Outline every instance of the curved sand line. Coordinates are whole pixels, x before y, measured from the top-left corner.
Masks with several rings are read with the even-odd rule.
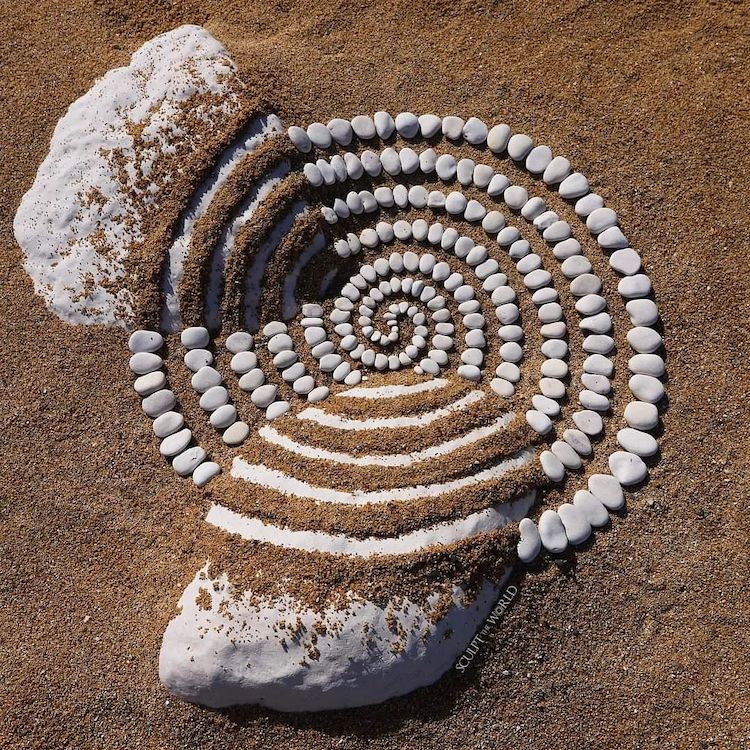
[[[367,399],[380,399],[395,398],[438,389],[446,386],[449,380],[441,378],[433,378],[433,379],[410,385],[388,385],[377,387],[357,387],[335,394],[336,397],[356,398]]]

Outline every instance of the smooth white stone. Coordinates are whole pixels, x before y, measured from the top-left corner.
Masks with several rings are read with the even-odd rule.
[[[234,354],[238,353],[242,351],[247,351],[253,348],[254,340],[252,335],[248,333],[239,331],[234,333],[227,337],[225,344],[228,351]]]
[[[143,397],[147,396],[154,392],[164,388],[166,384],[166,377],[163,371],[157,370],[138,377],[134,382],[133,386],[136,393]]]
[[[542,343],[541,348],[542,354],[546,357],[556,359],[561,359],[567,356],[569,352],[568,346],[566,342],[558,339],[551,339]]]
[[[488,138],[488,128],[486,124],[476,117],[471,117],[466,122],[462,130],[463,137],[469,144],[476,145],[483,143]]]
[[[395,123],[392,117],[388,112],[382,111],[377,111],[374,116],[374,123],[377,134],[381,139],[385,140],[391,137],[395,129]]]
[[[575,211],[578,216],[582,217],[586,217],[595,210],[604,206],[604,200],[599,194],[591,193],[580,198],[575,205]]]
[[[646,375],[658,378],[664,375],[665,369],[664,361],[660,356],[653,354],[637,354],[630,358],[628,365],[632,373]]]
[[[321,214],[326,222],[329,224],[334,224],[338,222],[338,216],[334,210],[330,207],[322,206],[321,209]]]
[[[243,351],[233,355],[230,364],[231,369],[236,373],[243,374],[257,367],[257,357],[255,353],[250,351]]]
[[[358,115],[351,119],[351,125],[354,132],[358,138],[366,140],[374,138],[376,134],[376,129],[373,121],[368,115]]]
[[[591,526],[582,510],[574,505],[568,503],[564,503],[556,510],[562,521],[569,543],[574,546],[580,545],[590,537],[592,530]]]
[[[536,269],[527,274],[524,278],[524,285],[529,289],[535,290],[550,284],[552,279],[551,274],[547,271],[543,269]]]
[[[468,201],[464,214],[465,219],[470,222],[475,222],[484,218],[486,214],[486,210],[483,205],[474,199]]]
[[[156,354],[148,352],[138,352],[131,356],[129,362],[129,366],[132,372],[138,375],[144,375],[157,370],[162,366],[163,362],[162,358]]]
[[[579,469],[582,465],[581,459],[578,453],[566,442],[558,440],[551,445],[551,451],[558,459],[562,463],[566,469],[575,470]]]
[[[441,118],[433,114],[423,114],[418,117],[419,128],[423,138],[431,138],[437,134],[441,130],[442,122]]]
[[[481,330],[473,330],[467,332],[464,338],[465,342],[468,347],[482,349],[486,347],[486,340],[484,334]]]
[[[632,349],[639,353],[652,353],[658,350],[662,346],[663,342],[662,338],[658,332],[651,328],[639,326],[629,330],[627,334],[627,340]]]
[[[487,188],[494,174],[494,170],[490,166],[483,164],[478,164],[474,167],[472,181],[477,188],[483,189]]]
[[[625,451],[616,451],[610,455],[608,461],[610,470],[617,480],[623,485],[628,486],[640,483],[645,479],[648,473],[648,469],[642,459],[638,456],[632,453]]]
[[[427,206],[433,209],[444,209],[446,200],[445,194],[440,191],[435,190],[428,193]],[[440,232],[442,237],[442,226]],[[428,240],[432,242],[429,238],[429,233],[428,236]]]
[[[420,185],[415,185],[409,188],[408,195],[409,202],[413,208],[423,208],[427,205],[428,193],[424,187]]]
[[[556,244],[553,248],[553,254],[558,261],[563,261],[573,256],[580,255],[581,253],[581,247],[580,242],[576,239],[571,237]]]
[[[308,162],[303,166],[303,173],[306,179],[315,187],[319,187],[323,185],[324,179],[322,174],[318,167],[314,163]]]
[[[375,177],[379,176],[382,171],[382,164],[378,154],[369,150],[364,150],[360,156],[364,171],[370,176]]]
[[[603,232],[597,237],[597,241],[602,248],[609,249],[626,248],[630,243],[620,229],[621,228],[614,226],[616,227],[611,227]]]
[[[502,123],[494,126],[489,130],[487,137],[487,144],[489,149],[494,153],[501,153],[506,149],[511,135],[511,128],[506,124]]]
[[[398,220],[393,225],[393,233],[398,240],[405,241],[411,238],[412,234],[412,228],[410,222],[403,220]]]
[[[297,150],[303,153],[309,153],[312,148],[312,142],[304,129],[298,126],[291,126],[288,130],[288,137]]]
[[[561,359],[552,358],[544,361],[541,366],[541,374],[545,377],[550,377],[559,379],[564,378],[568,375],[569,368],[566,362]]]
[[[556,418],[560,414],[561,410],[559,403],[552,399],[540,394],[535,394],[532,398],[532,405],[534,409],[552,418]]]
[[[399,152],[399,157],[401,164],[401,169],[404,174],[414,174],[419,168],[419,158],[415,151],[408,147],[404,147]]]
[[[412,234],[415,240],[420,241],[425,241],[428,235],[429,226],[426,220],[422,219],[416,219],[412,225]]]
[[[593,527],[601,527],[605,525],[609,522],[609,515],[607,510],[603,503],[590,492],[586,490],[578,490],[575,494],[573,500],[573,506],[579,510],[583,515],[588,523]]]
[[[500,196],[510,185],[510,181],[505,175],[499,174],[494,174],[487,187],[487,192],[489,196],[494,197]]]
[[[454,140],[461,140],[463,133],[463,129],[465,122],[462,118],[455,116],[445,116],[442,121],[442,132],[445,137]]]
[[[210,366],[204,366],[192,375],[191,382],[191,386],[199,393],[203,393],[213,387],[220,385],[222,381],[221,374],[214,368]]]
[[[496,239],[499,245],[504,246],[510,246],[519,241],[520,233],[516,227],[507,226],[502,230],[500,231]]]
[[[298,356],[295,351],[285,350],[274,356],[273,363],[277,369],[282,370],[290,366],[298,360]]]
[[[540,553],[542,544],[540,535],[536,525],[530,518],[523,518],[519,523],[519,528],[520,540],[517,545],[517,553],[521,561],[527,564],[533,561]]]
[[[475,245],[475,244],[471,238],[466,236],[460,236],[455,243],[454,252],[458,258],[464,259]]]
[[[310,375],[303,375],[294,381],[292,385],[294,392],[301,395],[305,395],[312,391],[315,386],[314,378]]]
[[[566,221],[558,220],[545,229],[543,231],[543,238],[546,242],[553,243],[557,243],[570,238],[571,234],[571,227]]]
[[[623,277],[618,284],[618,291],[620,295],[628,299],[644,297],[651,292],[651,283],[649,277],[644,274],[637,274],[635,275]]]
[[[473,382],[477,382],[481,380],[481,371],[478,366],[470,364],[463,364],[457,368],[457,373],[460,377]]]
[[[612,320],[610,315],[604,311],[595,315],[583,318],[579,323],[579,328],[584,331],[600,334],[607,333],[612,329]]]
[[[364,211],[364,206],[359,194],[351,190],[346,197],[346,204],[352,214],[357,215],[361,215]]]
[[[323,149],[328,148],[332,142],[332,137],[330,132],[326,126],[321,123],[316,122],[309,125],[307,129],[307,134],[310,140],[315,147]]]
[[[619,430],[617,434],[617,441],[625,450],[640,456],[653,456],[658,450],[658,444],[654,437],[647,433],[631,427],[627,427]]]
[[[611,393],[611,384],[609,379],[602,375],[598,375],[587,373],[583,373],[580,379],[585,388],[599,394],[607,396]]]
[[[404,138],[410,139],[415,137],[420,132],[420,124],[416,115],[410,112],[402,112],[397,115],[395,119],[395,126],[398,133]]]
[[[526,256],[530,251],[530,245],[528,241],[524,239],[518,239],[512,243],[508,251],[512,260],[517,260]]]
[[[320,171],[327,186],[333,185],[338,180],[338,176],[333,166],[333,163],[321,158],[316,161],[316,165]]]
[[[380,161],[385,172],[392,176],[398,176],[401,172],[401,162],[397,151],[391,147],[387,147],[380,153]]]
[[[498,396],[508,398],[514,394],[515,389],[512,383],[501,378],[493,378],[490,383],[491,388]]]
[[[545,414],[536,410],[528,410],[525,415],[527,423],[536,432],[543,435],[548,433],[552,428],[552,420]]]
[[[664,387],[660,380],[651,376],[640,374],[634,374],[629,380],[628,384],[631,391],[637,400],[655,404],[664,396]]]
[[[649,299],[633,299],[626,303],[626,310],[634,326],[650,326],[656,323],[659,317],[658,309],[655,303]]]
[[[182,428],[184,424],[184,418],[182,414],[174,411],[166,411],[155,419],[152,426],[154,434],[160,438],[164,438]]]
[[[516,267],[519,273],[525,275],[541,267],[542,263],[540,256],[534,253],[531,253],[519,260]]]
[[[202,409],[206,411],[213,411],[229,402],[229,394],[226,388],[219,385],[211,387],[202,394],[199,402]]]
[[[173,392],[167,389],[162,389],[151,394],[143,399],[141,403],[142,409],[146,415],[152,418],[156,418],[167,412],[172,411],[176,403],[176,398]]]
[[[251,401],[260,408],[266,408],[276,399],[277,393],[277,387],[272,384],[266,384],[258,387],[251,393]]]
[[[556,156],[549,164],[544,171],[542,179],[546,184],[551,185],[559,183],[567,177],[570,173],[571,168],[570,161],[566,158],[562,156]]]
[[[505,219],[502,213],[496,210],[492,210],[486,214],[482,220],[482,227],[485,232],[489,234],[497,234],[505,225]]]
[[[436,159],[435,168],[436,173],[441,180],[447,182],[453,180],[457,172],[457,163],[454,157],[450,154],[443,154]]]
[[[522,340],[524,337],[523,329],[517,325],[504,325],[498,330],[498,335],[504,342],[516,342]]]
[[[162,335],[156,331],[143,329],[133,332],[130,336],[128,342],[129,350],[133,353],[152,353],[158,351],[163,345],[164,341]]]
[[[617,249],[610,257],[610,266],[617,272],[626,276],[631,276],[637,273],[641,268],[641,259],[637,252],[631,248]]]
[[[223,432],[222,439],[225,444],[232,446],[240,445],[249,436],[250,428],[244,421],[236,421]]]
[[[515,161],[520,161],[526,158],[533,147],[533,141],[528,135],[522,134],[515,134],[509,138],[507,146],[508,155]]]
[[[467,200],[463,194],[457,191],[453,191],[446,196],[445,208],[448,213],[454,215],[463,213],[465,211],[467,204]]]
[[[585,272],[576,276],[570,283],[570,293],[575,297],[584,297],[588,294],[599,294],[602,287],[602,282],[600,278],[593,273]],[[574,258],[584,257],[575,255],[564,262],[566,263]]]
[[[568,545],[568,540],[563,523],[558,513],[548,508],[541,514],[538,525],[540,537],[543,545],[551,554],[558,554],[564,552]]]
[[[330,165],[333,170],[336,180],[341,183],[346,181],[348,177],[346,163],[342,157],[338,153],[330,158]]]
[[[532,148],[527,157],[525,164],[527,170],[533,174],[540,174],[544,172],[551,162],[553,157],[551,149],[545,144]]]
[[[589,438],[583,431],[576,429],[566,429],[563,434],[563,438],[580,456],[589,456],[592,452],[592,446]]]
[[[508,362],[502,362],[496,369],[496,375],[513,383],[517,383],[520,379],[520,369],[516,364]]]
[[[341,362],[341,355],[331,353],[323,356],[319,361],[319,365],[322,372],[332,372]]]
[[[584,390],[579,393],[579,401],[584,408],[588,410],[603,411],[608,411],[610,407],[609,399],[602,395],[589,390]]]
[[[624,494],[620,483],[614,476],[606,474],[592,474],[588,480],[588,488],[592,495],[601,502],[608,510],[613,511],[621,509],[624,504]]]
[[[574,422],[577,427],[588,436],[595,436],[601,433],[603,428],[603,421],[601,416],[594,411],[588,410],[576,411],[572,416]]]
[[[438,158],[436,152],[431,147],[419,153],[419,167],[422,172],[426,174],[430,174],[435,171],[437,159]]]
[[[598,234],[609,228],[617,225],[618,219],[616,212],[607,207],[601,207],[593,210],[586,218],[586,226],[589,232],[593,234]]]
[[[159,448],[161,455],[168,457],[172,457],[183,451],[189,444],[192,439],[192,433],[189,429],[185,428],[168,436],[161,441]]]
[[[221,468],[218,463],[211,461],[204,461],[194,468],[192,475],[192,480],[197,487],[203,487],[214,477],[221,473]]]
[[[235,406],[228,403],[215,410],[210,416],[209,421],[215,428],[222,429],[227,427],[235,422],[237,418],[237,411]]]
[[[499,265],[497,261],[493,259],[488,259],[478,264],[474,270],[476,277],[483,281],[497,273],[499,269]]]
[[[528,193],[525,188],[515,185],[511,185],[503,192],[503,198],[506,204],[513,210],[520,210],[527,201],[528,199]]]
[[[189,476],[206,457],[206,451],[199,446],[194,446],[181,453],[174,458],[172,462],[173,469],[181,476]]]
[[[567,334],[567,326],[564,321],[559,321],[553,323],[543,324],[540,328],[540,334],[545,338],[564,338]]]
[[[658,409],[654,404],[640,401],[635,401],[627,404],[624,413],[624,417],[628,425],[638,430],[650,430],[655,428],[658,424]]]
[[[565,393],[565,386],[561,381],[555,378],[542,377],[539,382],[539,388],[543,395],[549,398],[560,399],[564,397]]]
[[[587,294],[577,300],[575,306],[576,311],[582,315],[591,316],[601,312],[607,308],[607,302],[605,298],[597,294]]]
[[[544,450],[540,456],[540,461],[543,471],[552,482],[559,482],[565,477],[565,467],[561,461],[550,450]]]
[[[473,174],[475,166],[475,162],[471,159],[463,158],[458,161],[456,174],[458,180],[462,185],[467,186],[471,184],[473,179]]]
[[[334,140],[337,143],[342,146],[346,146],[351,143],[353,135],[353,131],[350,121],[340,118],[334,118],[326,124]]]
[[[272,337],[278,334],[284,334],[288,332],[286,324],[280,321],[271,321],[263,327],[262,334],[267,337]]]
[[[575,172],[564,179],[560,184],[558,190],[559,194],[564,198],[568,200],[581,197],[589,192],[589,184],[587,178],[579,172]]]
[[[524,205],[521,210],[521,215],[529,221],[535,222],[537,218],[546,212],[546,205],[545,200],[538,196],[533,196]]]

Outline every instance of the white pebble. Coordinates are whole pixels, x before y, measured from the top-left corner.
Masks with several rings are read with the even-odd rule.
[[[608,462],[610,470],[616,479],[623,485],[628,486],[640,483],[645,479],[648,473],[648,469],[642,459],[638,456],[632,453],[625,451],[616,451],[610,455]]]
[[[551,509],[547,509],[542,514],[539,520],[538,528],[542,544],[547,550],[553,554],[559,554],[565,551],[569,542],[565,532],[565,528],[559,515]]]

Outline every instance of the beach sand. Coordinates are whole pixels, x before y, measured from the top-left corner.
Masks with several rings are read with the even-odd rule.
[[[742,748],[750,745],[750,429],[747,412],[750,299],[750,257],[747,246],[750,20],[746,3],[622,2],[388,3],[242,2],[39,2],[6,7],[0,19],[0,340],[4,341],[0,364],[0,560],[0,748],[605,748]],[[13,215],[46,152],[53,127],[70,103],[149,38],[184,23],[202,24],[228,47],[246,79],[289,125],[384,110],[475,114],[488,122],[504,121],[570,158],[614,208],[653,281],[664,324],[669,382],[660,459],[645,486],[627,496],[627,511],[573,557],[539,566],[519,579],[519,595],[464,674],[452,671],[436,685],[381,706],[322,715],[282,715],[254,708],[215,712],[173,700],[157,680],[160,639],[183,587],[202,562],[203,503],[159,458],[149,424],[134,406],[123,333],[98,327],[68,327],[44,308],[24,270],[12,230]]]

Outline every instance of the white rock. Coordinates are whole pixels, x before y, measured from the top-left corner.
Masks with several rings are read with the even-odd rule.
[[[515,161],[520,161],[525,159],[533,147],[533,141],[528,135],[522,134],[516,134],[511,136],[507,145],[508,155]]]
[[[163,413],[155,419],[152,426],[155,435],[160,438],[164,438],[174,433],[182,428],[184,424],[184,418],[182,414],[174,411],[168,411]]]
[[[476,164],[473,171],[473,175],[472,179],[475,186],[481,189],[487,188],[491,181],[494,175],[494,170],[489,165],[481,164]]]
[[[444,136],[452,140],[460,140],[463,134],[464,120],[459,117],[453,116],[445,116],[442,121],[442,132]]]
[[[626,303],[626,310],[634,326],[651,326],[655,324],[659,317],[658,309],[655,303],[649,299],[632,299]]]
[[[569,543],[574,546],[580,545],[588,539],[592,530],[591,526],[582,510],[574,505],[568,503],[564,503],[556,510],[563,524]]]
[[[635,374],[630,379],[628,384],[631,391],[637,400],[655,404],[664,396],[664,387],[660,380],[651,376],[640,374]]]
[[[166,377],[163,371],[157,370],[138,377],[133,384],[134,389],[140,396],[144,397],[165,387],[166,383]]]
[[[627,403],[624,413],[624,417],[627,423],[632,427],[639,430],[649,430],[655,428],[658,424],[658,409],[654,404],[638,401]]]
[[[376,130],[374,122],[369,116],[363,115],[359,115],[352,118],[351,123],[352,128],[357,137],[361,139],[368,140],[374,138],[376,134]]]
[[[463,194],[457,191],[451,191],[446,198],[445,208],[448,213],[453,214],[461,214],[465,211],[467,204],[467,200]]]
[[[589,192],[589,184],[587,178],[579,172],[575,172],[564,179],[560,184],[558,190],[559,194],[564,198],[569,200],[583,196]]]
[[[482,221],[482,229],[489,234],[497,234],[505,225],[505,219],[502,213],[496,210],[492,210],[485,215]]]
[[[312,403],[316,403],[321,401],[328,397],[330,391],[328,387],[324,386],[319,386],[310,392],[307,397],[308,402]]]
[[[156,331],[142,329],[133,332],[129,338],[128,347],[132,353],[139,353],[143,352],[152,353],[158,351],[163,345],[164,341],[162,335]]]
[[[576,239],[571,237],[556,244],[553,248],[553,253],[558,261],[563,261],[572,256],[581,254],[581,247],[580,242]]]
[[[146,352],[138,352],[131,356],[129,362],[129,366],[132,372],[138,375],[143,375],[157,370],[162,366],[163,362],[162,358],[157,354]]]
[[[577,297],[582,297],[591,294],[598,294],[602,287],[601,281],[598,276],[588,272],[584,272],[576,276],[570,284],[570,290],[573,295]],[[567,260],[572,260],[581,256],[574,256]]]
[[[320,169],[314,164],[308,161],[303,168],[303,173],[306,179],[315,187],[319,187],[323,185],[324,179]]]
[[[377,134],[383,140],[389,139],[395,130],[395,123],[391,115],[387,112],[383,111],[375,112],[374,119],[374,123]]]
[[[193,349],[186,352],[183,359],[185,364],[192,372],[196,372],[203,367],[211,365],[213,362],[213,355],[209,350],[203,349]]]
[[[471,117],[466,122],[462,130],[463,136],[464,138],[469,144],[476,145],[483,143],[488,137],[488,129],[485,123],[476,117]]]
[[[623,277],[618,284],[618,291],[620,295],[628,299],[638,298],[647,296],[651,291],[651,283],[649,277],[644,274],[635,274],[635,275]]]
[[[583,515],[588,523],[593,527],[601,527],[605,525],[609,522],[609,515],[607,510],[603,503],[590,492],[585,490],[579,490],[574,494],[573,506],[579,510]]]
[[[456,174],[458,180],[462,185],[467,186],[472,183],[474,170],[476,165],[472,159],[467,158],[463,158],[458,161]]]
[[[659,356],[655,354],[636,354],[628,361],[628,366],[632,373],[651,376],[657,378],[663,376],[665,372],[665,365],[663,359]]]
[[[302,153],[309,153],[312,148],[312,142],[304,129],[298,126],[291,126],[288,130],[288,136],[293,145]]]
[[[193,481],[197,487],[203,487],[214,477],[218,475],[221,471],[221,467],[217,463],[210,461],[205,461],[199,464],[192,472],[192,477]]]
[[[443,154],[436,159],[435,168],[436,173],[441,180],[447,182],[453,180],[457,172],[457,163],[454,157],[450,154]]]
[[[432,174],[435,170],[438,157],[434,149],[430,148],[423,151],[419,154],[419,166],[421,171],[426,174]]]
[[[521,210],[521,215],[529,221],[535,222],[535,226],[540,227],[542,226],[535,221],[541,216],[546,213],[552,214],[554,212],[547,212],[545,200],[539,196],[533,196],[524,205]],[[543,227],[546,228],[548,224]]]
[[[558,184],[570,174],[571,165],[568,159],[562,156],[556,156],[545,169],[542,178],[545,183],[549,185]]]
[[[544,172],[550,164],[553,158],[551,149],[546,144],[532,148],[526,159],[525,165],[527,170],[533,174],[540,174]]]
[[[610,470],[617,480],[623,485],[628,486],[640,483],[647,477],[648,470],[642,459],[638,456],[632,453],[624,451],[616,451],[610,455],[608,462]]]
[[[236,421],[223,432],[222,439],[225,444],[233,446],[240,445],[248,436],[250,432],[249,426],[244,421]]]
[[[576,411],[572,416],[574,422],[578,428],[588,436],[595,436],[601,433],[603,426],[603,420],[599,414],[590,410]]]
[[[378,154],[370,150],[365,150],[361,153],[360,158],[364,170],[370,177],[376,177],[380,175],[382,171],[382,164]]]
[[[202,448],[198,446],[194,446],[181,453],[174,458],[172,462],[172,466],[179,476],[189,476],[207,456],[206,451]]]
[[[597,237],[597,241],[602,248],[609,249],[625,248],[629,246],[629,242],[619,227],[614,226],[607,229]]]
[[[663,343],[662,338],[658,332],[651,328],[638,326],[629,330],[627,334],[627,340],[632,349],[639,353],[652,353],[659,349]]]
[[[227,403],[214,411],[209,418],[210,423],[217,429],[223,429],[234,423],[237,418],[237,411],[234,405]]]
[[[596,393],[593,391],[587,389],[579,392],[579,401],[585,410],[592,410],[604,412],[608,411],[610,407],[609,399],[601,394]]]
[[[517,552],[520,560],[527,564],[533,561],[539,554],[541,550],[541,538],[538,530],[533,521],[529,518],[523,518],[519,523],[519,528],[520,540],[517,545]]]
[[[331,145],[332,141],[332,137],[330,132],[326,126],[321,123],[316,122],[309,125],[307,129],[307,135],[314,146],[318,148],[325,149]]]
[[[548,416],[536,410],[528,410],[525,416],[527,422],[534,431],[542,435],[547,434],[552,428],[552,422]]]
[[[437,134],[441,129],[442,119],[433,114],[423,114],[418,117],[419,126],[422,137],[427,138],[431,138]]]
[[[176,403],[176,399],[174,393],[170,390],[166,389],[162,389],[151,394],[143,399],[141,403],[142,408],[145,414],[152,418],[156,418],[167,412],[172,411]]]
[[[493,378],[490,383],[491,389],[499,396],[507,398],[513,395],[515,389],[512,383],[502,378]]]
[[[627,427],[619,430],[617,434],[617,441],[625,450],[640,456],[653,456],[658,450],[658,444],[654,437],[647,433],[631,427]]]
[[[251,393],[251,401],[260,408],[266,408],[276,399],[277,393],[277,387],[272,384],[265,384],[258,387]]]
[[[637,252],[631,248],[623,248],[615,251],[610,257],[610,265],[614,270],[623,275],[630,276],[636,274],[641,268],[641,259]]]
[[[550,509],[546,509],[540,516],[538,527],[542,544],[551,554],[559,554],[565,551],[568,544],[568,540],[563,523],[558,513]]]
[[[503,152],[507,147],[511,134],[511,130],[509,126],[503,123],[504,124],[497,124],[490,129],[487,135],[487,145],[492,152],[497,154]]]
[[[580,456],[587,456],[591,455],[592,451],[591,443],[588,437],[583,431],[576,429],[566,429],[563,434],[563,438]]]
[[[500,196],[510,186],[510,182],[506,176],[501,174],[494,174],[487,187],[487,192],[489,196],[494,197]]]
[[[159,448],[161,455],[168,457],[172,457],[186,449],[192,439],[192,433],[189,429],[184,428],[164,438],[161,442]]]
[[[483,205],[474,199],[468,201],[464,214],[465,219],[470,222],[475,222],[484,218],[486,214],[486,210]]]
[[[257,368],[241,376],[239,380],[239,385],[242,390],[249,392],[254,390],[262,385],[265,381],[265,376],[261,369]]]
[[[611,511],[616,511],[623,507],[624,503],[624,494],[620,483],[614,476],[605,474],[592,474],[588,480],[588,487],[593,496],[603,503],[606,508]]]
[[[604,199],[599,195],[594,193],[590,193],[578,199],[575,205],[575,211],[578,216],[582,217],[586,217],[595,210],[604,206]]]
[[[565,221],[559,220],[554,222],[549,226],[543,230],[543,238],[546,242],[553,243],[557,243],[569,239],[572,231],[570,225]]]
[[[404,147],[399,152],[399,157],[401,164],[401,169],[404,174],[414,174],[419,168],[419,158],[416,152],[412,149],[408,147]]]
[[[555,456],[563,465],[566,469],[575,470],[581,468],[582,462],[579,454],[566,442],[558,440],[554,442],[551,447],[551,451]]]
[[[576,311],[583,315],[588,316],[594,315],[606,309],[607,305],[607,302],[605,298],[597,294],[588,294],[578,299],[575,305]]]
[[[399,134],[404,138],[410,139],[415,137],[420,132],[420,124],[416,115],[410,112],[402,112],[397,115],[395,119],[395,127]]]
[[[191,379],[191,386],[199,393],[203,393],[213,387],[220,385],[222,381],[221,374],[214,368],[210,366],[204,366],[193,375]]]
[[[217,385],[210,388],[203,393],[199,401],[201,408],[207,411],[213,411],[229,402],[229,395],[227,390],[225,387]]]
[[[588,335],[584,340],[583,345],[583,350],[589,353],[608,354],[614,349],[614,341],[612,337],[608,335],[596,334]]]
[[[289,402],[281,400],[282,401],[276,401],[269,405],[266,410],[266,418],[270,421],[290,412],[292,408]]]
[[[236,373],[243,374],[257,367],[257,357],[255,353],[250,351],[241,351],[234,355],[231,360],[230,365],[231,369]]]
[[[527,201],[528,199],[528,193],[525,188],[515,185],[511,185],[503,192],[503,198],[506,204],[513,210],[520,210]]]
[[[326,124],[335,142],[342,146],[346,146],[351,143],[353,135],[353,130],[350,122],[341,118],[334,118]]]

